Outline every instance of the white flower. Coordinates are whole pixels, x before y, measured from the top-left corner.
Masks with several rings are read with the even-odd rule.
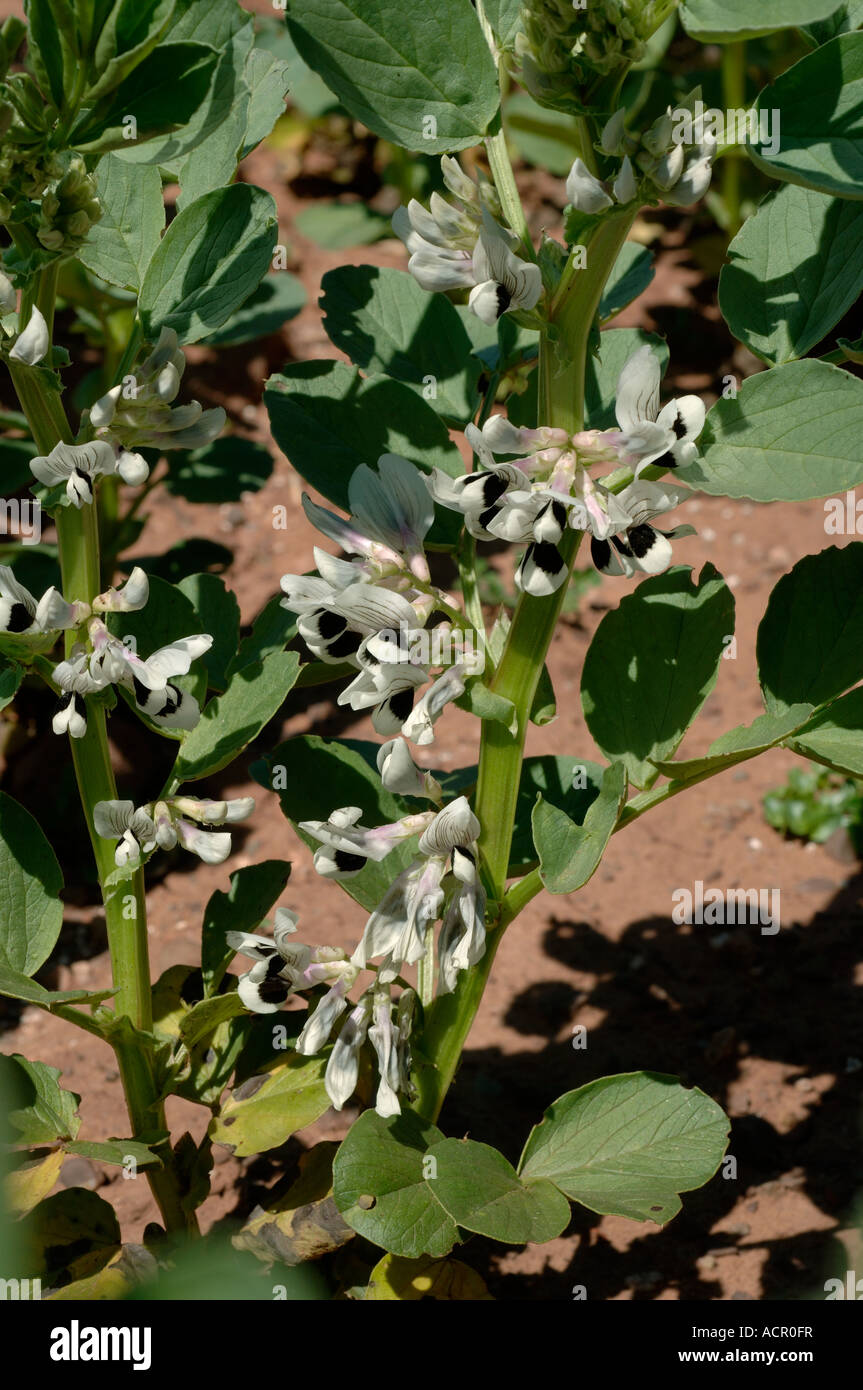
[[[27,325],[19,334],[9,354],[9,358],[25,365],[35,366],[44,359],[48,352],[50,344],[50,337],[46,321],[40,310],[34,304]]]
[[[467,848],[476,841],[480,833],[480,823],[471,809],[466,797],[462,796],[455,799],[434,816],[421,838],[419,844],[420,853],[427,855],[446,855],[456,847]]]
[[[434,742],[434,725],[449,703],[459,698],[465,692],[464,669],[461,665],[454,665],[440,675],[414,706],[401,728],[404,737],[421,746]]]
[[[304,1026],[297,1040],[296,1051],[302,1055],[311,1056],[317,1054],[326,1043],[336,1020],[346,1008],[346,993],[349,986],[344,979],[337,979],[328,992],[322,998]]]
[[[369,960],[385,956],[386,971],[383,966],[380,973],[396,975],[402,962],[413,965],[425,954],[425,929],[438,918],[443,901],[442,879],[445,871],[445,859],[438,856],[426,860],[422,858],[402,872],[394,881],[368,919],[360,942],[350,959],[357,967],[364,968]]]
[[[118,840],[114,855],[116,866],[135,865],[140,861],[142,852],[147,852],[154,847],[156,829],[152,818],[144,808],[136,809],[133,802],[128,800],[113,800],[96,802],[93,814],[94,826],[98,834],[104,838]]]
[[[334,1044],[325,1072],[324,1081],[326,1090],[335,1110],[340,1111],[353,1094],[358,1081],[360,1052],[365,1041],[371,1016],[372,1004],[371,996],[367,993],[347,1017]]]
[[[399,1081],[398,1054],[398,1031],[392,1020],[392,1002],[388,991],[376,990],[373,997],[373,1024],[368,1030],[368,1036],[376,1054],[379,1071],[379,1084],[376,1096],[375,1109],[380,1116],[385,1117],[402,1113],[397,1093]]]
[[[377,765],[383,787],[394,794],[427,798],[438,802],[441,797],[440,785],[431,773],[420,768],[414,763],[406,740],[400,736],[381,745],[377,755]]]
[[[664,533],[649,524],[654,518],[679,505],[689,494],[688,490],[657,482],[637,480],[621,491],[614,499],[617,509],[614,530],[608,533],[611,538],[593,536],[591,540],[591,555],[596,568],[605,574],[631,577],[638,572],[654,575],[663,572],[671,562],[672,554],[671,540],[693,534],[695,529],[685,524]]]
[[[67,603],[54,587],[48,589],[38,602],[28,590],[18,582],[12,569],[0,564],[0,632],[19,635],[43,633],[76,627],[89,616],[89,605],[79,602]]]
[[[602,184],[590,171],[581,158],[576,158],[571,168],[566,181],[566,193],[569,203],[580,212],[595,216],[613,206],[613,200]]]
[[[313,958],[313,949],[307,945],[292,943],[290,939],[297,929],[298,916],[285,908],[278,908],[275,913],[273,939],[244,932],[230,931],[226,934],[227,945],[235,951],[252,958],[256,963],[252,970],[241,976],[238,983],[238,994],[245,1006],[253,1012],[270,1013],[277,1011],[297,988],[303,986],[303,973]]]
[[[353,521],[362,533],[374,540],[409,558],[422,555],[422,542],[434,519],[434,508],[420,470],[408,460],[396,454],[384,454],[378,458],[377,472],[362,464],[351,474],[348,496]],[[427,568],[423,566],[423,578],[427,577]]]
[[[128,390],[125,382],[112,388],[90,409],[89,422],[103,439],[115,447],[119,455],[117,467],[121,477],[132,486],[142,483],[148,476],[148,465],[136,449],[150,447],[162,450],[198,448],[211,442],[222,432],[227,417],[222,407],[205,410],[197,400],[177,407],[171,405],[178,393],[186,363],[175,330],[163,327],[157,345],[136,371],[133,390]]]
[[[453,851],[453,871],[447,908],[443,920],[438,947],[440,994],[453,992],[459,972],[467,969],[482,959],[486,948],[485,913],[485,894],[480,884],[474,855],[468,850],[458,848]]]
[[[697,455],[695,441],[703,428],[705,420],[705,407],[699,396],[689,395],[673,400],[660,409],[661,364],[650,345],[644,345],[628,360],[621,373],[617,386],[616,413],[624,437],[623,442],[626,451],[638,459],[637,473],[652,463],[665,469],[688,465]]]
[[[103,441],[93,441],[85,444],[72,445],[61,442],[56,445],[47,456],[39,456],[31,460],[30,469],[38,481],[49,487],[65,482],[67,498],[77,508],[93,502],[94,486],[99,477],[115,473],[116,461],[113,449]]]
[[[430,822],[432,813],[407,816],[396,822],[379,827],[367,828],[360,825],[361,807],[345,807],[333,811],[327,822],[315,821],[299,822],[299,829],[319,841],[322,847],[314,854],[314,867],[319,874],[332,878],[349,878],[360,872],[369,860],[380,863],[397,844],[423,831]]]
[[[73,738],[82,738],[86,733],[86,705],[81,695],[73,691],[64,691],[56,707],[52,720],[52,729],[57,736],[67,733]]]
[[[92,606],[94,613],[139,611],[146,606],[149,596],[149,580],[144,570],[136,566],[131,571],[125,582],[118,588],[112,587],[94,599]]]
[[[507,240],[496,230],[485,224],[473,253],[473,271],[476,283],[469,296],[470,309],[485,323],[493,326],[503,313],[516,309],[531,310],[536,306],[542,292],[542,276],[538,265],[524,260],[510,250]]]

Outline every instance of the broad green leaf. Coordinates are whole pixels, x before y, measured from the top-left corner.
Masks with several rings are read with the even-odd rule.
[[[530,1134],[518,1170],[525,1180],[549,1179],[568,1197],[595,1212],[665,1225],[682,1207],[678,1194],[704,1185],[715,1174],[727,1146],[729,1121],[719,1106],[699,1089],[685,1089],[674,1077],[646,1072],[636,1072],[596,1080],[557,1099]]]
[[[767,713],[757,717],[750,726],[739,726],[727,732],[714,741],[704,757],[680,761],[655,760],[655,764],[663,775],[674,781],[696,780],[749,759],[781,743],[807,724],[812,712],[811,704],[802,703],[791,706],[784,714]]]
[[[174,42],[160,46],[137,66],[114,92],[79,117],[69,137],[69,146],[84,152],[93,153],[141,146],[155,137],[184,126],[206,99],[218,58],[215,51],[203,44]],[[134,117],[135,126],[123,121],[130,116]]]
[[[231,874],[229,891],[215,891],[207,903],[203,918],[201,960],[204,985],[208,994],[213,994],[222,980],[225,968],[235,952],[225,944],[225,936],[228,930],[255,932],[282,892],[289,878],[291,866],[287,861],[268,860],[238,869]]]
[[[747,152],[759,168],[772,177],[845,198],[863,200],[863,32],[842,34],[797,62],[759,95],[757,109],[771,112],[774,130],[781,121],[780,149],[774,153],[762,144],[747,145]]]
[[[235,656],[239,642],[240,620],[239,604],[233,591],[227,589],[224,579],[206,572],[189,576],[180,581],[178,587],[191,601],[198,616],[200,631],[213,635],[213,645],[200,660],[208,672],[208,687],[223,692],[227,684],[227,668]]]
[[[114,990],[91,992],[85,990],[55,991],[48,990],[21,972],[13,969],[0,960],[0,995],[32,1003],[47,1009],[53,1004],[99,1003],[113,994]]]
[[[229,668],[229,676],[242,667],[265,659],[272,652],[283,650],[297,635],[297,618],[284,607],[280,595],[270,599],[254,620],[250,634],[243,640]]]
[[[253,26],[248,22],[230,38],[222,51],[208,97],[185,130],[170,138],[159,151],[159,163],[173,171],[182,188],[177,207],[181,208],[207,193],[233,182],[244,147],[251,93],[247,77],[254,39]]]
[[[522,765],[516,808],[509,869],[510,875],[522,872],[537,863],[532,826],[532,818],[538,794],[542,796],[544,802],[565,811],[568,816],[580,824],[598,794],[605,768],[598,763],[566,755],[544,755],[525,758]]]
[[[180,782],[197,780],[215,772],[232,762],[259,733],[280,708],[296,680],[299,669],[299,655],[294,652],[277,652],[269,655],[263,662],[241,668],[232,676],[225,692],[211,700],[203,710],[199,723],[184,740],[172,774]]]
[[[217,58],[205,93],[196,109],[182,126],[144,144],[125,142],[121,156],[132,164],[153,163],[184,183],[178,205],[183,206],[194,197],[232,180],[233,171],[229,167],[242,144],[248,107],[249,93],[244,74],[254,38],[252,21],[247,13],[235,7],[241,22],[230,24],[230,33],[222,23],[195,25],[195,42],[208,44],[216,50]],[[172,41],[178,32],[184,33],[184,26],[173,24],[171,30]],[[223,30],[223,37],[204,38],[203,34]]]
[[[383,1118],[371,1109],[360,1116],[341,1145],[333,1166],[335,1202],[350,1226],[362,1236],[395,1255],[413,1259],[424,1254],[439,1257],[447,1254],[459,1240],[457,1226],[433,1195],[434,1188],[424,1178],[428,1148],[444,1139],[435,1126],[406,1109],[401,1115]]]
[[[103,211],[102,219],[91,227],[87,240],[79,251],[79,258],[88,269],[110,284],[133,290],[139,289],[148,265],[159,243],[165,224],[161,179],[157,168],[148,166],[139,169],[120,160],[115,155],[107,154],[98,163],[94,174]]]
[[[120,1228],[113,1207],[95,1192],[83,1187],[71,1187],[46,1198],[24,1219],[25,1238],[34,1258],[39,1261],[43,1272],[43,1281],[50,1286],[59,1281],[58,1276],[70,1274],[74,1279],[79,1274],[90,1276],[103,1264],[109,1260],[121,1244]]]
[[[362,201],[354,201],[347,203],[329,201],[316,203],[302,209],[296,216],[295,225],[300,234],[325,249],[335,250],[368,245],[393,235],[390,219],[375,211]]]
[[[195,1005],[182,1017],[179,1027],[180,1037],[186,1046],[190,1049],[213,1033],[218,1026],[233,1018],[241,1016],[245,1011],[245,1006],[235,990],[203,1000]]]
[[[681,10],[681,19],[684,27],[691,36],[702,41],[732,42],[758,36],[781,28],[796,27],[827,19],[836,8],[840,0],[685,0]]]
[[[497,39],[499,46],[507,48],[511,47],[521,26],[521,18],[522,0],[484,0],[484,7],[487,19]]]
[[[274,438],[297,471],[320,493],[341,508],[348,509],[348,486],[351,474],[362,462],[373,467],[383,453],[396,453],[408,458],[427,471],[436,467],[455,477],[465,471],[461,456],[437,413],[406,384],[381,377],[362,380],[357,369],[335,361],[312,361],[290,365],[282,375],[269,378],[264,394]],[[434,544],[454,544],[461,527],[458,516],[439,512],[428,539]]]
[[[562,810],[538,797],[532,819],[534,839],[541,866],[541,877],[546,889],[555,894],[569,894],[584,885],[597,869],[626,799],[627,781],[624,765],[616,762],[604,772],[600,792],[587,811],[582,824],[577,824]]]
[[[74,13],[70,0],[28,0],[27,11],[28,60],[45,96],[51,98],[59,110],[63,107],[67,85],[79,64],[80,45]]]
[[[832,547],[801,560],[790,573],[782,577],[773,590],[758,631],[757,652],[760,681],[767,711],[781,715],[792,705],[803,702],[817,706],[840,695],[863,677],[863,543],[855,542],[842,549]]]
[[[306,302],[306,293],[300,279],[286,271],[266,275],[252,295],[234,312],[223,326],[202,340],[207,346],[236,346],[278,333],[284,324],[296,316]]]
[[[246,65],[245,74],[251,95],[246,121],[246,130],[241,153],[243,158],[271,133],[280,116],[285,113],[285,100],[290,86],[288,62],[260,47],[254,47],[250,53]]]
[[[599,747],[609,760],[624,762],[630,781],[639,787],[650,787],[658,775],[652,759],[667,759],[678,746],[716,682],[725,639],[734,632],[734,599],[723,578],[708,564],[694,585],[689,568],[677,567],[643,582],[602,619],[585,658],[581,690],[585,720]]]
[[[232,37],[249,24],[249,12],[236,0],[177,0],[171,26],[172,38],[206,43],[221,51]]]
[[[37,1061],[31,1061],[17,1054],[0,1058],[0,1074],[3,1078],[3,1090],[10,1100],[9,1121],[15,1133],[16,1141],[27,1145],[54,1144],[57,1140],[74,1139],[81,1125],[76,1113],[81,1097],[59,1085],[60,1070]]]
[[[247,184],[236,184],[207,194],[183,209],[172,222],[150,261],[141,290],[139,308],[147,339],[155,341],[162,326],[174,328],[182,344],[195,342],[222,325],[248,298],[268,270],[277,233],[276,207],[270,194]]]
[[[63,1146],[66,1153],[121,1167],[131,1158],[139,1168],[160,1163],[159,1157],[144,1143],[131,1139],[112,1139],[107,1141],[80,1141],[68,1142]]]
[[[266,759],[251,766],[251,774],[260,784],[278,792],[282,811],[296,828],[299,821],[316,820],[327,821],[334,807],[350,805],[361,807],[363,824],[369,826],[393,822],[409,812],[408,804],[382,788],[375,761],[379,745],[350,740],[328,741],[312,734],[292,739],[276,748]],[[403,842],[378,864],[370,860],[357,876],[341,881],[340,886],[367,910],[373,910],[395,877],[415,857],[411,842]],[[297,833],[311,849],[318,849],[319,842],[302,832]]]
[[[849,692],[820,712],[798,733],[789,745],[796,751],[833,769],[857,777],[863,777],[863,687]]]
[[[771,192],[728,247],[729,263],[722,270],[719,287],[720,309],[733,334],[770,365],[803,357],[835,327],[863,291],[863,206],[790,184]]]
[[[26,809],[5,793],[0,792],[0,963],[27,976],[33,975],[49,956],[59,935],[63,917],[63,908],[59,896],[63,883],[63,877],[54,852],[37,822]]]
[[[368,376],[383,374],[406,383],[432,404],[436,412],[462,426],[474,417],[478,403],[477,386],[482,364],[473,356],[470,342],[457,313],[445,296],[426,294],[408,272],[365,265],[340,267],[323,275],[321,307],[327,336]]]
[[[736,398],[721,399],[711,408],[699,443],[700,459],[679,472],[681,481],[706,493],[762,501],[799,501],[823,497],[848,490],[863,481],[863,459],[859,448],[863,427],[863,382],[843,370],[816,359],[788,363],[745,379]]]
[[[655,272],[652,253],[646,248],[627,241],[619,253],[601,298],[599,308],[600,323],[604,324],[619,313],[629,304],[643,293],[653,280]]]
[[[245,1157],[279,1147],[293,1134],[317,1120],[331,1106],[323,1081],[329,1050],[322,1054],[309,1058],[292,1052],[274,1061],[266,1072],[245,1082],[226,1099],[209,1126],[208,1133],[212,1141],[230,1146],[235,1157]]]
[[[3,665],[0,669],[0,710],[6,708],[15,697],[26,672],[24,667],[14,664],[10,665]]]
[[[496,1149],[469,1139],[448,1138],[432,1145],[428,1152],[428,1183],[435,1197],[459,1227],[508,1244],[543,1243],[556,1237],[570,1222],[570,1208],[566,1197],[550,1182],[542,1178],[524,1183],[506,1158]]]
[[[26,1161],[7,1175],[4,1185],[5,1200],[11,1216],[16,1218],[25,1215],[47,1196],[57,1182],[65,1157],[63,1150],[58,1148],[39,1158]]]
[[[216,1020],[203,1036],[196,1037],[193,1024],[189,1038],[184,1038],[183,1030],[203,995],[203,971],[178,963],[164,971],[153,987],[153,1032],[158,1044],[177,1057],[177,1043],[184,1042],[186,1055],[180,1052],[181,1069],[173,1073],[168,1091],[214,1110],[233,1073],[238,1058],[248,1038],[252,1020],[250,1015],[241,1016],[237,1014]]]
[[[462,1261],[450,1259],[433,1259],[427,1256],[409,1259],[386,1254],[372,1270],[364,1297],[366,1301],[416,1301],[427,1299],[458,1301],[493,1301],[482,1278]]]
[[[168,26],[174,7],[174,0],[117,0],[110,10],[105,23],[93,33],[96,39],[92,61],[91,70],[96,80],[88,85],[85,94],[85,105],[91,105],[100,97],[114,89],[158,44]]]
[[[601,333],[599,357],[588,356],[585,387],[585,419],[587,428],[601,430],[618,427],[615,412],[618,380],[627,361],[644,345],[651,345],[660,360],[663,374],[667,366],[669,355],[667,345],[663,340],[640,329],[610,329]]]
[[[410,150],[432,154],[450,152],[479,143],[500,103],[494,63],[470,0],[448,0],[447,5],[402,5],[399,0],[288,0],[288,28],[301,56],[337,95],[350,114],[379,135]]]
[[[839,34],[850,32],[863,26],[863,0],[846,0],[829,18],[821,22],[805,26],[802,31],[815,47],[828,42]]]
[[[171,451],[168,461],[168,473],[163,482],[169,492],[193,502],[222,503],[241,500],[244,493],[261,491],[272,473],[274,462],[269,451],[262,445],[251,440],[235,437],[222,436],[194,451]]]

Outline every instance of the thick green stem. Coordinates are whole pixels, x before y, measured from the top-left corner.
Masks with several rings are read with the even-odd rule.
[[[78,785],[102,892],[115,991],[114,1002],[118,1018],[128,1017],[135,1029],[146,1033],[152,1029],[152,1005],[143,872],[140,868],[128,881],[113,885],[108,881],[115,871],[113,844],[96,833],[93,808],[101,800],[116,800],[117,792],[110,756],[104,707],[90,699],[85,736],[70,740]],[[58,508],[55,518],[63,591],[70,599],[90,602],[101,590],[99,538],[96,505]],[[152,1051],[141,1045],[141,1039],[126,1040],[118,1034],[113,1041],[134,1136],[165,1128],[164,1108],[158,1098]],[[59,441],[70,442],[72,435],[59,393],[48,385],[38,371],[10,362],[13,382],[38,449],[47,454]],[[165,1167],[147,1170],[148,1180],[168,1229],[195,1229],[196,1222],[183,1209],[179,1186],[171,1167],[171,1149],[165,1144],[159,1151]],[[66,632],[67,656],[75,643],[75,632]]]

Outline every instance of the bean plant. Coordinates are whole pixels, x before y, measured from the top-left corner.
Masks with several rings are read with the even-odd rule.
[[[763,714],[715,739],[703,756],[678,757],[735,637],[733,592],[712,564],[701,566],[687,502],[700,494],[767,503],[839,496],[863,482],[861,346],[834,332],[863,286],[863,11],[857,0],[446,0],[410,7],[392,0],[288,0],[273,7],[289,48],[256,44],[253,19],[232,0],[27,0],[27,24],[10,18],[0,32],[1,354],[17,399],[4,456],[28,475],[7,485],[7,510],[36,506],[56,535],[57,582],[34,593],[24,581],[27,544],[12,545],[0,573],[0,694],[5,707],[38,682],[53,694],[52,738],[68,740],[103,903],[112,970],[110,989],[56,991],[37,981],[61,931],[63,875],[32,813],[1,793],[0,989],[113,1048],[129,1116],[128,1137],[78,1141],[77,1099],[40,1059],[4,1058],[10,1109],[10,1204],[22,1231],[22,1269],[70,1297],[122,1297],[197,1239],[216,1144],[242,1158],[276,1149],[334,1108],[345,1138],[310,1149],[297,1190],[235,1231],[234,1243],[268,1264],[327,1256],[332,1289],[354,1298],[486,1297],[469,1261],[472,1235],[511,1245],[553,1240],[569,1225],[572,1205],[662,1226],[724,1165],[729,1121],[712,1098],[664,1073],[662,1054],[644,1037],[644,1071],[591,1078],[555,1100],[505,1155],[476,1136],[446,1133],[446,1100],[503,939],[538,894],[575,895],[596,872],[611,838],[680,793],[772,748],[785,747],[849,777],[863,776],[863,545],[817,547],[776,584],[756,637]],[[138,532],[127,527],[178,451],[240,448],[221,408],[204,409],[184,388],[185,349],[254,322],[287,263],[271,195],[237,178],[237,165],[271,130],[299,70],[323,81],[353,119],[405,153],[440,159],[439,191],[394,213],[406,269],[346,264],[325,275],[320,306],[338,358],[289,363],[264,389],[274,439],[309,486],[306,572],[273,576],[273,597],[241,637],[237,600],[220,576],[202,571],[173,582],[122,556]],[[726,325],[758,364],[746,378],[716,380],[713,403],[663,388],[669,352],[660,336],[608,325],[651,281],[651,254],[629,238],[643,208],[692,208],[707,197],[717,164],[743,155],[772,184],[730,245],[718,295]],[[201,794],[227,768],[253,777],[313,854],[314,869],[355,903],[356,944],[350,952],[328,941],[327,913],[311,917],[283,859],[239,867],[202,908],[201,957],[150,978],[146,866],[175,850],[230,869],[231,831],[255,801]],[[730,46],[790,28],[803,55],[741,112],[714,112],[698,88],[679,98],[657,68],[649,105],[627,106],[628,78],[663,51],[678,22],[697,43]],[[620,600],[600,621],[583,664],[580,705],[594,746],[531,754],[531,732],[557,715],[547,659],[578,562],[616,578]],[[531,225],[514,175],[500,101],[516,85],[543,109],[565,115],[577,153],[561,188],[563,237]],[[51,1190],[69,1153],[145,1174],[155,1204],[143,1251],[127,1256],[113,1210],[93,1192]],[[376,741],[300,735],[271,748],[264,735],[294,688],[324,686],[341,708],[370,718]],[[142,798],[119,796],[108,740],[112,724],[133,720],[173,752],[166,780],[137,768]],[[475,720],[476,763],[442,770],[434,746],[453,705]],[[204,1140],[169,1133],[164,1105],[178,1095],[212,1112]],[[82,379],[78,336],[62,344],[58,304],[93,334],[103,365]],[[492,613],[481,580],[494,552],[518,596]],[[260,548],[303,520],[280,504]],[[167,228],[164,186],[179,186]]]

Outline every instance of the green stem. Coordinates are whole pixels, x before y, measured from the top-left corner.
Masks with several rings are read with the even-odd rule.
[[[502,113],[498,112],[492,127],[494,133],[486,137],[485,144],[494,183],[500,199],[503,218],[520,239],[524,250],[529,259],[536,260],[536,255],[512,168],[502,121]]]
[[[139,869],[127,882],[113,886],[108,882],[115,869],[112,844],[96,833],[93,808],[101,800],[116,800],[117,792],[110,756],[104,707],[91,699],[88,703],[86,735],[70,740],[75,770],[103,898],[118,1018],[128,1017],[135,1028],[147,1034],[152,1028],[152,1008],[143,871]],[[101,589],[98,525],[95,505],[58,508],[55,516],[63,590],[70,598],[91,602]],[[137,1038],[129,1042],[118,1034],[114,1046],[134,1135],[165,1128],[164,1108],[158,1099],[152,1052]],[[10,362],[11,376],[38,448],[47,454],[58,441],[71,441],[71,432],[58,391],[47,386],[38,371]],[[165,1168],[148,1170],[148,1180],[168,1229],[196,1229],[195,1219],[183,1210],[178,1182],[172,1169],[169,1146],[160,1151]],[[75,632],[66,632],[67,656],[75,643]]]

